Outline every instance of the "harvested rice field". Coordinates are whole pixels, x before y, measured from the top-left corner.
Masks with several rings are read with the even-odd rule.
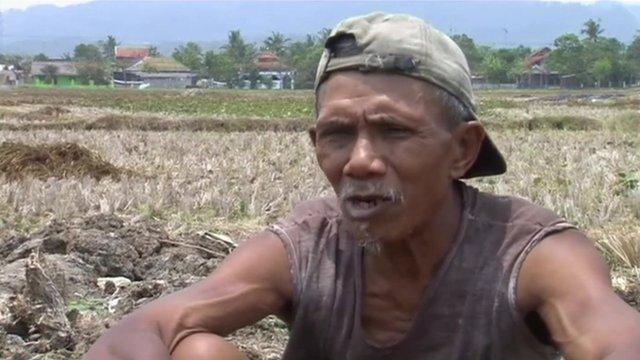
[[[29,359],[78,359],[104,330],[129,311],[163,294],[180,289],[205,277],[244,237],[287,213],[293,204],[331,191],[316,165],[306,130],[313,121],[313,93],[304,91],[227,91],[41,90],[22,88],[0,92],[0,344],[0,358]],[[524,197],[552,209],[580,227],[592,238],[612,268],[612,282],[622,298],[640,310],[640,89],[620,91],[485,91],[479,93],[479,114],[509,164],[508,174],[470,182],[483,190]],[[231,335],[231,339],[253,359],[278,359],[287,340],[287,326],[272,317]],[[57,311],[52,311],[32,289],[45,273],[59,292]]]

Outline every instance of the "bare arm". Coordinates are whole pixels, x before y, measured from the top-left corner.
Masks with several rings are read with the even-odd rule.
[[[610,283],[609,270],[590,240],[579,231],[571,230],[555,234],[546,239],[533,250],[526,259],[519,277],[517,291],[517,304],[521,312],[537,311],[546,323],[553,339],[567,359],[640,359],[640,314],[625,303],[614,292]]]
[[[87,355],[87,359],[170,359],[170,353],[182,339],[194,333],[205,332],[223,336],[237,329],[253,323],[270,314],[287,317],[292,290],[288,259],[284,247],[276,235],[269,232],[263,232],[251,238],[235,251],[206,279],[183,290],[156,300],[135,311],[103,335],[93,346]]]

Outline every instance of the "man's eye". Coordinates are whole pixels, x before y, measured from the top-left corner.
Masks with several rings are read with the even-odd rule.
[[[384,134],[387,135],[397,137],[401,137],[410,135],[411,133],[410,129],[404,128],[405,127],[393,126],[388,126],[383,129]]]
[[[354,131],[350,129],[337,128],[335,129],[328,129],[320,133],[320,137],[329,139],[334,138],[338,139],[340,138],[344,138],[352,136],[354,133]]]

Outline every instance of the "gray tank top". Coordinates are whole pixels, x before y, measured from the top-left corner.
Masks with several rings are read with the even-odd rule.
[[[427,287],[410,329],[398,343],[388,347],[378,347],[367,342],[361,327],[360,317],[362,305],[362,267],[363,249],[340,227],[340,214],[335,197],[304,202],[295,208],[291,217],[279,221],[269,228],[280,237],[288,254],[293,282],[293,320],[284,359],[313,359],[326,360],[341,359],[366,360],[389,359],[461,359],[555,359],[560,357],[553,347],[543,342],[544,330],[536,337],[530,329],[537,324],[545,329],[538,317],[522,318],[515,305],[516,280],[523,260],[536,244],[548,235],[573,227],[552,212],[518,198],[484,193],[461,183],[463,210],[461,225],[456,238],[440,268]]]

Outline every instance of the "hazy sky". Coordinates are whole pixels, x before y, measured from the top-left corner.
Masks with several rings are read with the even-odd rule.
[[[76,4],[89,2],[92,0],[0,0],[0,10],[17,9],[24,9],[31,6],[35,5],[44,4],[52,4],[60,6],[63,6]],[[565,2],[575,2],[592,3],[597,0],[559,0]],[[619,0],[619,2],[640,4],[640,0]],[[555,0],[537,0],[540,1],[557,1]],[[130,0],[119,0],[122,1],[132,1]],[[142,0],[135,0],[140,1]]]

